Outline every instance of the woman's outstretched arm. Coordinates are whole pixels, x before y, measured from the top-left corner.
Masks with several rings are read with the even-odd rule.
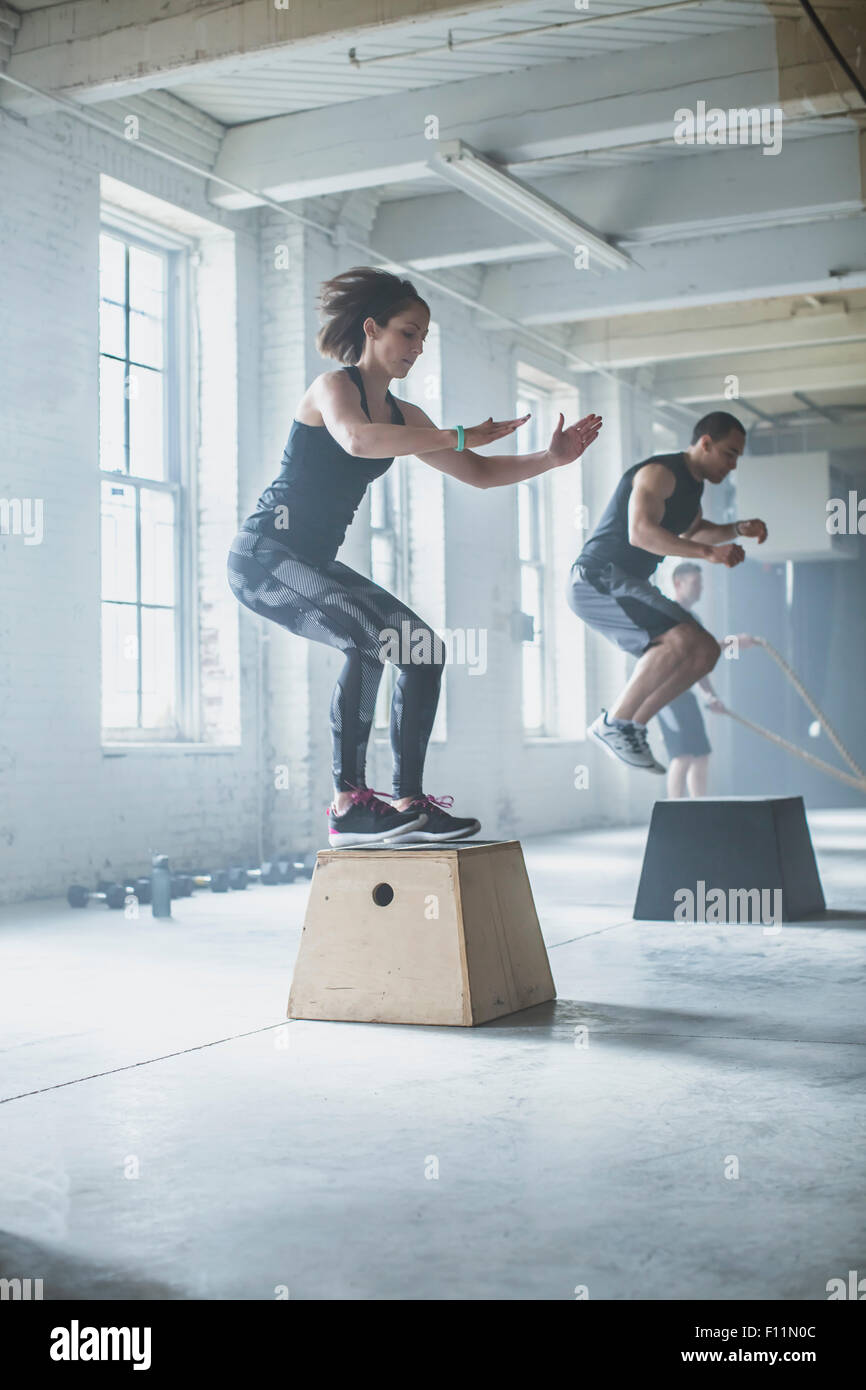
[[[362,409],[357,388],[346,372],[324,373],[314,384],[308,397],[321,415],[322,421],[332,436],[348,454],[360,458],[375,458],[422,453],[428,455],[453,450],[457,442],[457,429],[438,429],[421,410],[417,419],[410,418],[409,407],[402,405],[407,425],[371,423]],[[485,443],[504,437],[518,427],[524,420],[497,422],[491,420],[466,432],[467,437],[474,435],[472,442]]]
[[[561,413],[548,449],[529,454],[507,455],[481,455],[468,448],[459,453],[454,449],[432,453],[413,451],[424,462],[470,485],[483,488],[510,485],[572,462],[581,455],[597,436],[602,426],[602,417],[590,414],[566,429],[564,425],[564,417]],[[407,421],[414,426],[433,426],[424,412],[417,406],[400,403]]]

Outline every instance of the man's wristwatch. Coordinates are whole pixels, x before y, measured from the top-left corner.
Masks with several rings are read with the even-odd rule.
[[[738,519],[734,524],[736,536],[741,536],[742,533],[740,528],[743,523]]]

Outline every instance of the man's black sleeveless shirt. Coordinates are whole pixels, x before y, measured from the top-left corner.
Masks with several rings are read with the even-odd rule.
[[[612,562],[629,574],[647,580],[660,563],[662,557],[630,544],[628,537],[628,507],[632,489],[632,480],[639,469],[653,463],[668,467],[676,479],[674,491],[667,500],[660,526],[676,535],[680,535],[696,520],[704,483],[695,479],[689,470],[683,453],[652,456],[629,468],[622,476],[595,530],[586,542],[576,563],[594,571]]]
[[[284,452],[279,475],[260,497],[255,510],[242,524],[241,529],[268,536],[310,563],[321,564],[334,559],[370,482],[385,473],[392,463],[394,458],[367,459],[350,456],[338,443],[324,426],[310,426],[294,420]],[[358,387],[364,412],[370,418],[363,380],[357,366],[345,367]],[[388,392],[392,424],[405,424],[404,418],[393,396]]]

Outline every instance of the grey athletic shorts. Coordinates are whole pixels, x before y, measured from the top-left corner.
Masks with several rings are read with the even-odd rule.
[[[667,598],[650,582],[631,575],[613,563],[600,567],[588,567],[575,562],[571,570],[567,599],[571,608],[581,620],[629,653],[640,656],[662,634],[680,623],[689,622],[702,626],[695,617],[677,603]]]

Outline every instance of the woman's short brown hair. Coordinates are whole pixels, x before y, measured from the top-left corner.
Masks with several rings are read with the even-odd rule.
[[[370,316],[383,328],[395,315],[415,305],[421,305],[429,315],[429,307],[420,296],[412,283],[391,273],[366,266],[357,266],[321,283],[319,303],[325,321],[317,336],[317,346],[320,354],[348,365],[355,365],[361,357],[365,339],[363,323]]]

